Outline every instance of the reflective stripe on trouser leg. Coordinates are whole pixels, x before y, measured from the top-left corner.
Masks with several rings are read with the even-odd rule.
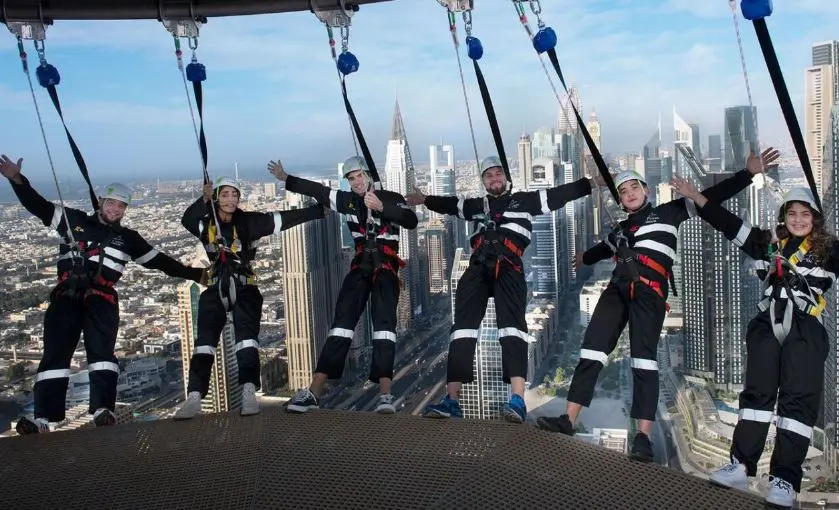
[[[777,419],[777,431],[774,450],[770,463],[770,474],[785,480],[791,484],[796,491],[800,491],[803,474],[802,466],[811,442],[814,426],[817,419],[824,387],[824,368],[829,349],[829,341],[825,330],[815,317],[797,312],[790,333],[781,347]]]
[[[363,274],[360,269],[354,269],[349,272],[344,279],[335,304],[335,312],[333,322],[326,341],[318,357],[315,373],[326,374],[329,379],[340,379],[343,374],[347,357],[352,341],[357,323],[367,304],[371,288],[371,279]]]
[[[34,418],[44,418],[53,423],[65,419],[65,404],[70,372],[69,368],[72,360],[73,353],[79,342],[84,314],[84,310],[79,301],[64,298],[52,299],[44,318],[44,352],[39,364],[34,386]]]
[[[499,328],[499,341],[501,345],[502,359],[502,377],[504,382],[509,384],[512,377],[521,377],[527,379],[528,359],[528,345],[527,341],[528,335],[526,331],[519,330],[513,327]]]
[[[629,322],[631,366],[633,381],[633,401],[630,413],[631,418],[651,421],[655,420],[659,397],[659,377],[658,364],[656,360],[658,345],[666,312],[666,300],[646,284],[635,284],[633,296],[629,305]],[[666,290],[667,286],[664,281],[661,288]]]
[[[776,338],[767,312],[760,314],[750,322],[746,334],[747,355],[744,388],[739,397],[739,419],[734,431],[730,456],[745,465],[748,476],[755,476],[757,472],[757,464],[763,453],[769,428],[774,412],[779,382],[780,344]]]
[[[610,283],[601,295],[598,301],[589,324],[586,330],[581,348],[579,361],[575,369],[569,390],[567,401],[588,407],[592,400],[599,373],[608,361],[608,354],[613,351],[628,319],[628,310],[627,305],[628,291],[625,295],[617,285]]]
[[[190,361],[188,378],[187,393],[198,391],[203,398],[208,393],[213,364],[220,337],[227,321],[227,314],[216,286],[212,286],[202,292],[199,299],[197,332],[197,336]],[[181,342],[187,342],[190,340],[186,339]]]
[[[89,412],[93,414],[96,410],[104,408],[114,412],[116,403],[119,368],[114,352],[119,322],[119,312],[118,303],[110,301],[102,296],[94,294],[89,296],[85,299],[84,343],[88,362],[90,389]]]

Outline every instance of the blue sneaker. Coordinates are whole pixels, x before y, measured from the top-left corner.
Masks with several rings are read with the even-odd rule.
[[[462,411],[457,400],[452,399],[447,395],[445,395],[438,404],[430,405],[426,407],[423,413],[423,417],[434,418],[462,418]]]
[[[521,396],[513,394],[509,403],[502,407],[501,414],[506,421],[513,423],[524,423],[527,413],[525,402]]]

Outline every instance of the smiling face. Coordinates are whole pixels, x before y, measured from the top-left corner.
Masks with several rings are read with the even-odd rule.
[[[368,191],[369,185],[367,175],[363,170],[356,170],[349,173],[346,177],[353,192],[360,195],[364,195]]]
[[[239,191],[231,186],[222,186],[218,191],[218,199],[219,209],[223,212],[229,214],[233,214],[239,205],[240,196]]]
[[[636,211],[642,207],[645,203],[647,190],[645,186],[638,180],[631,180],[621,184],[618,190],[621,204],[627,211],[632,212]]]
[[[786,207],[784,222],[787,228],[792,235],[798,237],[805,237],[812,232],[814,223],[814,216],[812,210],[806,205],[800,202],[791,202]]]
[[[109,224],[118,224],[125,214],[127,207],[127,203],[114,199],[108,198],[106,199],[100,199],[100,205],[99,214],[102,221]]]
[[[506,190],[507,184],[506,177],[502,168],[500,167],[491,167],[484,172],[482,176],[483,185],[484,185],[487,192],[492,195],[502,195]]]

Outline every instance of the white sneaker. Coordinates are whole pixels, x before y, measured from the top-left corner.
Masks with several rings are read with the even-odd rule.
[[[394,414],[396,410],[393,404],[394,399],[392,394],[381,394],[379,397],[379,403],[375,410],[376,413],[381,414]]]
[[[765,499],[766,502],[772,505],[785,508],[791,508],[793,505],[795,500],[796,494],[794,489],[790,483],[780,478],[770,476],[769,489]]]
[[[199,392],[193,391],[188,394],[187,398],[178,411],[174,414],[173,419],[176,420],[187,420],[192,418],[201,413],[201,396]]]
[[[240,414],[243,416],[255,415],[259,413],[259,405],[255,394],[256,392],[255,385],[252,383],[244,383],[242,391],[242,404]]]
[[[722,486],[748,491],[748,479],[745,465],[735,462],[723,467],[710,475],[710,481]]]

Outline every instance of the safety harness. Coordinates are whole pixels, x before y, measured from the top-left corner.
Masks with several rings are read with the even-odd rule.
[[[56,290],[56,297],[61,297],[73,300],[83,300],[93,294],[99,295],[114,305],[116,301],[116,295],[113,289],[115,282],[107,280],[101,276],[105,253],[105,248],[113,237],[114,229],[108,225],[104,240],[96,248],[90,249],[85,241],[78,241],[78,251],[91,257],[98,255],[98,267],[95,272],[86,268],[84,261],[78,262],[75,256],[72,268],[59,274]]]
[[[497,220],[501,219],[502,213],[496,213],[494,218],[490,210],[489,201],[485,194],[483,202],[484,206],[483,213],[477,218],[476,223],[483,226],[481,233],[473,238],[472,244],[473,256],[479,263],[492,272],[495,279],[499,278],[501,262],[506,262],[519,273],[523,273],[523,267],[515,262],[512,258],[512,255],[521,259],[525,252],[517,246],[506,236],[498,231]]]
[[[378,229],[372,215],[372,210],[367,209],[368,214],[366,226],[360,228],[365,236],[364,242],[356,245],[355,262],[351,265],[351,269],[360,268],[365,275],[371,275],[374,282],[381,270],[391,271],[398,278],[398,270],[405,267],[406,263],[399,257],[398,252],[389,246],[378,244],[377,235],[389,233],[388,225],[382,225]],[[382,253],[397,263],[398,268],[389,260],[383,258]]]
[[[658,281],[652,280],[640,275],[637,264],[640,264],[654,271],[662,276],[669,283],[674,296],[678,296],[676,289],[675,280],[673,274],[667,271],[665,267],[650,257],[636,252],[629,248],[628,240],[621,229],[615,235],[615,242],[613,243],[607,238],[605,242],[615,253],[614,260],[620,264],[624,264],[630,276],[630,299],[634,299],[635,284],[639,282],[648,286],[662,298],[667,300],[661,285]],[[665,303],[666,310],[669,312],[670,308],[669,304]]]
[[[220,298],[227,311],[237,303],[237,291],[240,285],[256,285],[256,275],[250,266],[248,258],[235,223],[232,226],[233,237],[232,242],[228,246],[212,218],[207,230],[208,242],[206,247],[209,252],[218,253],[217,258],[209,270],[208,286],[218,284]]]
[[[809,237],[804,239],[796,252],[788,258],[783,257],[782,252],[787,243],[789,238],[780,241],[780,248],[775,255],[775,263],[769,265],[767,275],[763,283],[763,293],[765,297],[758,305],[758,309],[763,312],[769,310],[773,331],[779,343],[783,343],[791,330],[793,311],[790,301],[801,311],[816,318],[821,323],[821,315],[826,306],[825,298],[811,288],[806,279],[798,270],[797,266],[799,262],[805,258],[810,248]],[[782,299],[784,308],[781,322],[776,321],[776,304]],[[773,275],[775,275],[782,285],[778,290],[774,288]]]

